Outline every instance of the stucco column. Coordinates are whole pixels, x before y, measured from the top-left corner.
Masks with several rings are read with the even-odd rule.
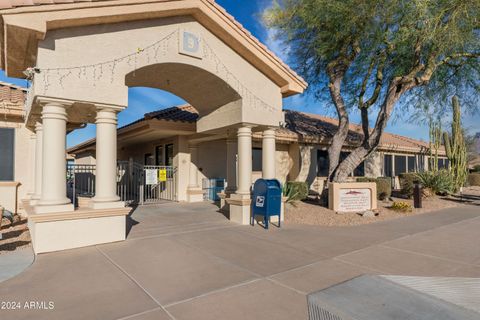
[[[228,194],[234,193],[237,188],[237,150],[238,150],[236,138],[228,138],[226,144],[227,142],[227,164],[226,162],[227,170],[227,187],[225,191]]]
[[[95,197],[93,198],[92,207],[95,209],[99,209],[123,207],[124,203],[119,201],[120,199],[117,193],[117,114],[116,110],[109,108],[98,108],[96,119],[96,168],[95,191]]]
[[[204,200],[203,195],[203,191],[200,187],[198,183],[198,170],[197,166],[198,160],[198,145],[189,145],[188,147],[190,155],[189,172],[189,181],[187,189],[187,202],[200,202]]]
[[[252,179],[252,131],[250,127],[243,127],[238,129],[238,180],[237,190],[236,193],[242,195],[250,195],[250,191]]]
[[[276,156],[275,133],[275,129],[268,129],[263,132],[262,147],[262,177],[265,179],[274,179],[276,176]]]
[[[251,203],[251,198],[250,191],[252,179],[252,131],[251,127],[243,127],[238,129],[237,135],[238,153],[238,165],[237,188],[236,193],[229,195],[231,196],[225,200],[228,205],[229,215],[230,220],[237,223],[245,225],[250,223],[251,209],[250,207]]]
[[[28,186],[28,190],[27,195],[29,199],[32,199],[35,193],[35,163],[36,141],[36,136],[35,132],[30,133],[29,148],[28,156],[29,160],[29,169]]]
[[[67,118],[66,105],[58,102],[48,102],[44,105],[42,113],[43,134],[42,163],[41,186],[41,196],[37,206],[35,207],[35,211],[39,213],[62,212],[73,211],[73,206],[70,201],[66,196],[66,128]]]
[[[41,123],[37,122],[35,126],[35,131],[36,139],[35,143],[34,166],[34,195],[33,193],[31,204],[34,205],[37,203],[41,196],[42,184],[42,173],[43,141],[43,127]]]
[[[189,177],[189,183],[188,188],[191,189],[197,189],[199,188],[198,181],[198,172],[197,168],[198,158],[198,145],[189,145],[190,156]]]

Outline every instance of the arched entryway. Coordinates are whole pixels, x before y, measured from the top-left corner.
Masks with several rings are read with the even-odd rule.
[[[188,200],[188,190],[194,190],[197,171],[192,164],[198,150],[195,146],[202,141],[221,136],[226,144],[228,160],[235,149],[238,156],[238,178],[228,177],[236,185],[235,192],[230,195],[230,218],[241,223],[248,223],[252,162],[252,132],[263,132],[264,178],[273,177],[275,142],[273,129],[283,123],[282,98],[303,91],[307,84],[213,2],[201,0],[139,2],[127,0],[120,4],[115,1],[103,1],[62,5],[37,6],[34,11],[24,8],[5,13],[2,21],[4,29],[2,62],[9,75],[18,76],[27,68],[32,81],[27,104],[26,125],[44,138],[36,153],[42,158],[42,168],[36,174],[38,189],[32,202],[34,214],[68,213],[77,214],[65,194],[65,133],[87,123],[96,123],[96,194],[90,205],[91,209],[112,212],[123,207],[116,192],[117,128],[117,114],[128,106],[128,87],[145,86],[169,91],[183,98],[198,110],[199,116],[192,133],[176,135],[178,154],[178,170],[187,173],[178,179],[179,200]],[[99,220],[91,221],[98,228]],[[185,196],[180,195],[180,190],[185,190]]]

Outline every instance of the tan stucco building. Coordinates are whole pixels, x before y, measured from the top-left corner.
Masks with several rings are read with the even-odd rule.
[[[24,125],[36,135],[35,152],[35,189],[29,201],[22,202],[28,214],[35,252],[45,252],[125,239],[125,216],[128,212],[117,194],[117,114],[127,107],[129,87],[142,86],[163,89],[181,97],[195,107],[199,114],[194,133],[208,140],[210,136],[229,135],[236,138],[238,159],[236,189],[229,197],[231,219],[240,223],[247,223],[250,210],[250,187],[252,167],[252,132],[262,134],[264,138],[264,178],[275,177],[275,150],[274,130],[283,121],[282,98],[303,92],[308,84],[231,17],[225,10],[211,0],[187,0],[179,1],[157,0],[106,0],[93,2],[73,1],[59,3],[3,1],[0,10],[2,28],[0,66],[8,76],[30,78],[32,82],[26,100]],[[67,197],[66,150],[66,133],[87,123],[95,123],[97,128],[96,143],[95,196],[79,211]],[[178,200],[195,199],[202,195],[192,168],[196,141],[190,141],[187,134],[176,135],[176,154],[174,162],[179,172],[191,172],[188,178],[178,180]]]
[[[306,82],[256,39],[213,0],[183,0],[15,1],[1,1],[0,66],[8,76],[30,79],[31,85],[26,96],[24,108],[10,107],[1,127],[15,127],[15,132],[8,131],[9,141],[3,147],[15,152],[5,170],[15,170],[0,184],[14,191],[21,204],[14,210],[24,210],[27,215],[35,252],[40,253],[121,240],[125,239],[125,216],[130,211],[118,195],[117,159],[131,159],[143,163],[153,157],[154,164],[163,162],[175,168],[175,201],[201,201],[203,194],[201,183],[203,177],[225,177],[229,186],[223,200],[228,206],[230,219],[239,223],[248,223],[250,215],[250,186],[255,177],[308,180],[314,185],[317,180],[314,168],[318,159],[323,159],[316,150],[323,150],[328,144],[328,136],[282,128],[283,124],[291,122],[282,107],[282,98],[303,93],[307,86]],[[128,107],[128,88],[136,86],[150,87],[168,91],[182,98],[194,107],[195,121],[162,118],[163,110],[117,131],[117,114]],[[75,149],[78,163],[95,161],[94,178],[95,193],[91,199],[83,199],[79,208],[68,196],[66,145],[66,132],[81,128],[88,123],[96,123],[96,139]],[[393,139],[392,144],[394,151],[415,155],[419,149],[415,142],[396,143],[402,139]],[[379,175],[380,156],[375,158],[372,175]],[[10,86],[9,90],[25,94],[25,90]],[[189,114],[194,110],[186,106],[181,112]],[[303,115],[314,120],[315,116]]]
[[[228,133],[208,136],[196,134],[196,122],[199,116],[197,110],[188,104],[152,112],[118,130],[118,159],[145,165],[178,167],[178,143],[182,136],[188,137],[188,141],[195,144],[194,173],[197,185],[202,185],[202,179],[226,179],[226,190],[235,190],[236,176],[228,176],[229,164],[233,163],[233,168],[237,166],[237,155],[236,138]],[[287,181],[307,181],[311,187],[311,192],[321,192],[328,170],[327,148],[336,129],[335,119],[308,113],[285,110],[285,124],[275,130],[275,177],[283,183]],[[355,176],[379,177],[384,176],[398,177],[400,173],[426,170],[428,166],[429,147],[428,143],[402,136],[385,133],[377,152],[356,170]],[[92,139],[66,150],[75,159],[75,163],[81,165],[95,165],[96,140]],[[263,137],[261,133],[253,133],[252,138],[252,167],[251,184],[262,177],[263,161],[262,143]],[[189,170],[177,170],[176,201],[189,201],[187,184],[181,180],[188,181]],[[351,125],[350,133],[343,151],[344,155],[361,142],[361,126]],[[441,166],[444,160],[441,156]]]

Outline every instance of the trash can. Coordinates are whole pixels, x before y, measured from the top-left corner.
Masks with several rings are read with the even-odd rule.
[[[259,215],[263,216],[264,224],[266,229],[268,229],[270,217],[274,216],[278,216],[279,221],[278,226],[280,228],[281,211],[282,189],[281,184],[278,180],[274,179],[260,179],[255,182],[253,190],[252,206],[252,210],[251,221],[253,226],[255,222],[255,216]]]

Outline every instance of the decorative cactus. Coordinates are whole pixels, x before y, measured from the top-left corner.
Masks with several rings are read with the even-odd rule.
[[[434,172],[438,172],[438,152],[440,148],[442,141],[442,130],[441,123],[439,119],[435,121],[430,119],[429,127],[430,139],[430,143],[429,150],[430,154],[429,161],[429,170]]]
[[[457,192],[465,185],[468,175],[467,153],[467,149],[465,141],[464,133],[461,122],[461,109],[458,97],[454,96],[452,99],[453,114],[452,129],[450,134],[446,132],[443,133],[444,144],[447,156],[449,160],[449,169],[454,180],[455,192]]]

